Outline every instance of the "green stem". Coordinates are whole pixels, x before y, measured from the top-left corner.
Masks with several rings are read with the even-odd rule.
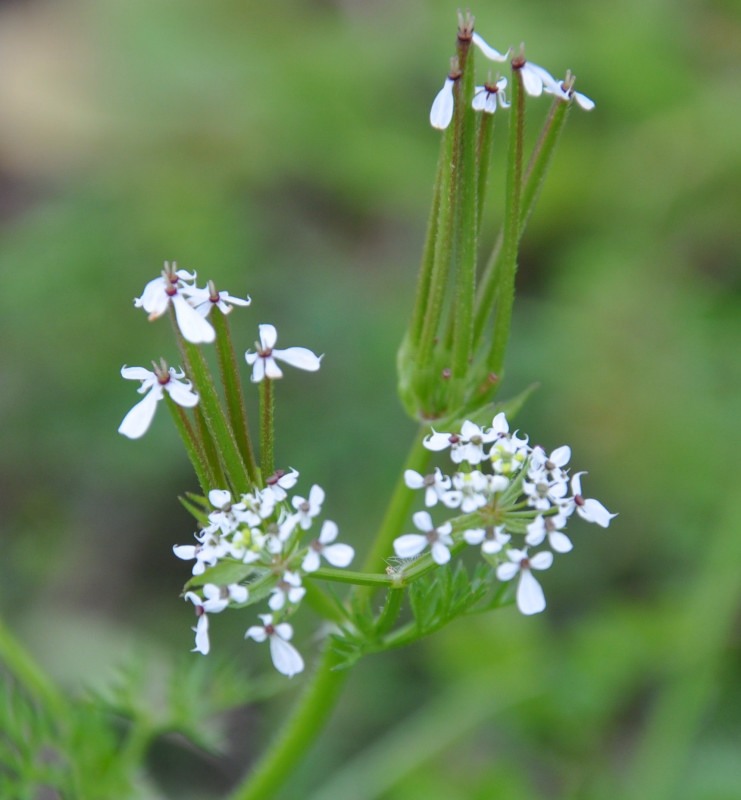
[[[481,229],[482,220],[493,153],[494,131],[494,114],[483,113],[479,128],[479,133],[477,145],[478,181],[476,196],[477,200],[477,230]]]
[[[570,103],[555,99],[547,120],[531,156],[524,176],[520,207],[521,230],[519,234],[521,238],[536,203],[570,107]],[[495,300],[503,263],[503,249],[504,231],[501,230],[488,260],[479,285],[474,326],[474,341],[479,342],[484,334]]]
[[[211,435],[203,410],[199,404],[194,410],[198,434],[202,445],[202,450],[207,463],[208,463],[211,480],[210,488],[226,488],[228,485],[224,472],[221,459],[215,443]]]
[[[233,431],[225,414],[206,361],[199,347],[185,340],[178,331],[179,339],[190,377],[193,381],[200,398],[199,406],[203,413],[212,441],[216,444],[232,489],[238,494],[248,492],[252,485],[251,479],[236,443]]]
[[[199,482],[202,491],[206,496],[210,490],[216,486],[215,477],[212,472],[205,456],[200,442],[189,420],[185,409],[180,406],[167,394],[166,398],[167,404],[184,445]]]
[[[340,661],[328,641],[323,657],[295,712],[289,719],[269,751],[264,756],[246,782],[239,786],[231,796],[231,800],[271,800],[279,788],[289,776],[292,769],[306,755],[318,732],[323,727],[336,703],[342,686],[350,673],[349,669],[335,670]]]
[[[260,478],[252,447],[246,408],[239,371],[227,317],[219,309],[214,309],[212,321],[216,334],[216,349],[222,383],[225,395],[228,415],[236,441],[246,465],[248,473],[254,485],[260,485]]]
[[[360,586],[369,586],[378,587],[389,586],[394,583],[394,579],[390,576],[385,574],[351,571],[344,569],[336,569],[327,567],[323,567],[315,571],[306,575],[305,578],[326,580],[334,582],[350,584]]]
[[[496,375],[500,375],[504,362],[504,358],[510,330],[515,291],[515,278],[521,229],[520,223],[521,205],[524,120],[524,95],[521,71],[513,67],[511,86],[512,94],[506,182],[506,199],[502,253],[503,261],[501,272],[499,276],[496,299],[497,303],[492,342],[488,360],[488,369]]]
[[[273,475],[274,471],[274,400],[273,381],[266,377],[260,382],[260,416],[261,420],[260,431],[260,460],[262,468],[262,474],[267,478]]]
[[[293,716],[289,718],[283,730],[255,769],[233,793],[231,800],[269,800],[287,778],[297,763],[306,756],[309,749],[327,720],[339,696],[340,690],[351,670],[335,668],[341,663],[328,642],[324,655]],[[364,570],[382,569],[387,555],[391,552],[393,539],[399,534],[406,522],[414,494],[404,483],[402,472],[372,549],[366,559]],[[424,472],[431,453],[423,447],[421,431],[415,437],[404,468]],[[358,586],[351,592],[348,605],[359,599],[369,600],[378,583],[371,586]]]

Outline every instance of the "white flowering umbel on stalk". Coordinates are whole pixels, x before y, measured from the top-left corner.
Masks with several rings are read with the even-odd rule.
[[[367,536],[367,520],[356,519],[342,529],[324,514],[328,494],[320,483],[304,480],[294,467],[276,468],[274,417],[278,381],[299,382],[320,369],[323,357],[304,346],[278,347],[278,331],[273,323],[259,323],[253,346],[237,358],[228,322],[233,308],[249,306],[251,299],[219,290],[212,281],[199,288],[196,274],[168,264],[135,301],[153,320],[169,312],[184,368],[123,368],[123,377],[140,381],[142,398],[125,417],[119,431],[131,439],[145,434],[160,401],[166,401],[201,485],[199,493],[187,493],[183,503],[197,521],[191,541],[173,546],[174,555],[191,566],[183,596],[196,614],[194,651],[208,655],[214,614],[249,610],[243,633],[254,659],[268,653],[276,671],[290,679],[303,673],[314,646],[322,649],[313,678],[276,744],[233,795],[234,800],[271,799],[314,740],[339,692],[348,669],[361,657],[415,642],[461,616],[515,605],[527,617],[546,609],[545,570],[574,547],[566,526],[576,517],[606,529],[615,516],[599,500],[582,494],[583,472],[570,473],[571,449],[564,445],[551,450],[536,446],[509,424],[528,394],[506,401],[494,400],[503,383],[504,356],[509,336],[519,245],[571,105],[591,110],[595,103],[576,91],[570,73],[560,82],[518,50],[506,76],[491,73],[491,61],[500,69],[512,51],[499,52],[474,31],[473,17],[459,14],[455,54],[429,114],[442,139],[429,224],[411,321],[398,354],[399,395],[410,416],[421,423],[376,536]],[[504,217],[495,247],[483,264],[476,263],[482,237],[490,239],[484,208],[493,158],[504,158]],[[525,119],[550,97],[551,105],[532,153],[526,159],[523,136]],[[244,385],[259,393],[259,430],[255,447],[245,408]],[[305,637],[296,615],[306,603],[323,621],[320,636]],[[362,532],[368,553],[356,572],[354,548],[344,540]],[[202,347],[215,348],[216,377]],[[485,70],[477,79],[475,58],[485,59]],[[357,469],[356,456],[352,462],[332,468]],[[348,585],[347,595],[327,589]]]
[[[511,76],[491,79],[491,64],[502,65],[511,51],[499,52],[474,31],[474,19],[468,14],[460,16],[453,66],[432,105],[430,120],[432,127],[443,131],[436,183],[412,319],[397,356],[401,399],[410,416],[418,420],[461,419],[492,400],[500,387],[510,323],[519,244],[573,98],[585,110],[595,105],[586,97],[574,92],[571,74],[561,83],[543,68],[525,60],[523,47],[511,62]],[[477,263],[481,237],[491,238],[484,212],[490,167],[497,156],[505,158],[504,217],[495,248],[485,263]],[[547,94],[554,99],[536,145],[526,164],[523,137],[526,112],[530,116],[525,97]],[[486,81],[476,82],[475,56],[484,57]],[[501,146],[495,148],[494,135],[495,116],[503,126]]]

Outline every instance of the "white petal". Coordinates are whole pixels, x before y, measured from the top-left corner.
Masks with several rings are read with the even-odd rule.
[[[193,652],[200,652],[201,654],[208,655],[210,648],[210,644],[208,630],[208,614],[202,613],[198,620],[195,628],[192,629],[195,631],[195,647],[193,648]]]
[[[509,50],[507,53],[503,54],[493,48],[484,41],[479,34],[474,32],[472,37],[472,41],[481,51],[484,56],[490,60],[501,62],[505,61],[509,54]]]
[[[404,473],[405,484],[409,488],[414,489],[418,489],[424,486],[424,476],[411,469],[407,469]]]
[[[423,443],[426,449],[434,451],[440,451],[450,446],[451,444],[450,438],[451,434],[447,433],[439,433],[432,431],[434,432],[425,438]]]
[[[191,545],[175,545],[173,548],[173,553],[179,558],[185,560],[193,560],[196,556],[196,547]]]
[[[540,77],[530,68],[532,65],[526,63],[520,70],[524,88],[527,94],[536,97],[541,96],[543,89],[543,83]]]
[[[209,501],[214,508],[219,509],[223,509],[231,504],[232,497],[228,490],[220,490],[216,489],[210,491],[208,495]]]
[[[303,347],[291,347],[281,350],[277,349],[273,350],[273,356],[278,359],[294,367],[307,371],[316,371],[320,368],[321,362],[321,358],[308,349]]]
[[[431,548],[433,560],[440,565],[443,565],[450,561],[451,555],[449,550],[445,545],[438,541],[433,543]]]
[[[286,641],[288,641],[292,638],[293,634],[293,630],[292,626],[288,623],[283,622],[274,626],[278,636]]]
[[[277,332],[275,327],[271,324],[259,324],[259,336],[261,347],[264,350],[272,349],[277,341]]]
[[[504,412],[500,412],[493,418],[491,430],[497,434],[505,434],[509,432],[509,425]]]
[[[244,586],[236,584],[229,585],[229,593],[231,600],[238,604],[246,602],[248,598],[248,589]]]
[[[427,537],[419,534],[407,534],[399,537],[393,542],[394,550],[397,556],[403,558],[410,558],[419,554],[427,546]]]
[[[571,450],[569,446],[562,446],[555,449],[551,454],[548,460],[558,467],[563,467],[567,465],[571,456]]]
[[[449,125],[452,119],[454,108],[454,100],[453,89],[454,81],[448,77],[443,86],[434,99],[430,112],[430,123],[432,127],[442,130],[446,129]]]
[[[320,557],[317,551],[310,547],[306,554],[302,563],[302,571],[309,573],[318,570],[320,566]]]
[[[172,298],[178,326],[184,338],[188,341],[195,344],[213,342],[215,338],[215,332],[211,324],[192,307],[182,295],[176,293]]]
[[[543,591],[540,585],[529,570],[523,570],[521,574],[517,590],[516,597],[519,610],[526,615],[531,615],[542,611],[546,608],[546,603]]]
[[[191,408],[198,404],[200,396],[191,389],[190,385],[180,381],[172,379],[162,386],[169,394],[175,403],[183,407]]]
[[[257,642],[263,642],[266,640],[267,636],[264,626],[260,625],[258,626],[252,626],[247,630],[245,634],[245,638],[250,638]]]
[[[559,553],[565,553],[571,551],[573,547],[572,543],[566,535],[559,531],[554,531],[549,534],[549,543],[553,550]]]
[[[429,512],[423,510],[416,512],[413,516],[413,520],[414,524],[419,530],[427,532],[434,528]]]
[[[319,538],[319,542],[326,545],[332,542],[337,538],[338,532],[338,526],[332,520],[327,520],[323,523]]]
[[[475,88],[475,93],[472,102],[472,108],[477,111],[482,111],[485,109],[488,97],[488,92],[484,86],[480,86]]]
[[[553,554],[548,551],[542,551],[529,558],[529,561],[532,568],[542,570],[549,568],[553,562]]]
[[[253,370],[251,377],[251,381],[254,383],[258,383],[262,381],[265,376],[265,359],[261,357],[256,356],[256,360],[254,361]],[[249,363],[249,354],[247,352],[246,357]]]
[[[351,562],[354,556],[354,549],[349,545],[341,543],[337,543],[324,548],[323,554],[327,561],[335,567],[343,568],[348,566]]]
[[[520,564],[509,561],[498,566],[496,572],[497,578],[501,581],[509,581],[518,573]]]
[[[131,439],[137,439],[144,435],[150,425],[154,415],[158,401],[162,398],[163,394],[161,388],[158,392],[156,385],[146,396],[129,411],[118,428],[118,432],[126,436]]]
[[[269,356],[261,359],[263,366],[265,376],[271,380],[276,380],[282,378],[283,374],[280,368],[273,357]],[[253,380],[254,378],[254,371],[253,373]]]
[[[583,94],[579,92],[574,92],[573,96],[578,105],[583,109],[589,111],[595,107],[595,103],[589,98]]]
[[[126,379],[135,380],[139,380],[144,382],[148,381],[153,383],[157,381],[155,373],[142,367],[130,367],[124,366],[121,370],[121,375]]]
[[[484,539],[485,533],[486,532],[484,528],[479,528],[477,529],[472,529],[464,531],[464,539],[468,544],[475,545],[481,544]]]
[[[594,499],[585,499],[582,506],[577,505],[576,509],[578,514],[587,521],[595,523],[604,528],[608,527],[611,520],[617,514],[612,514],[598,501]]]
[[[288,642],[276,635],[270,636],[270,648],[272,661],[275,667],[280,673],[290,678],[304,669],[304,663],[302,658],[298,651]]]

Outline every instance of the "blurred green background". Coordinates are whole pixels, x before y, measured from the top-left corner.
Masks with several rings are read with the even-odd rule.
[[[132,657],[165,666],[192,647],[192,611],[177,598],[189,570],[171,555],[172,544],[189,542],[193,527],[176,496],[196,486],[173,428],[161,411],[143,442],[126,441],[115,429],[136,398],[118,369],[176,355],[166,322],[149,326],[131,301],[167,258],[253,300],[252,308],[231,317],[239,348],[252,347],[259,321],[277,324],[282,345],[300,344],[326,354],[320,376],[294,374],[278,387],[278,460],[328,489],[327,512],[363,553],[414,430],[395,397],[395,355],[410,309],[440,137],[427,123],[428,109],[446,74],[455,36],[455,5],[447,2],[199,2],[195,0],[15,1],[0,4],[0,323],[2,335],[0,486],[3,524],[0,595],[4,617],[42,664],[71,691],[107,684]],[[558,75],[570,67],[597,107],[590,115],[574,108],[525,242],[504,396],[541,382],[516,423],[547,448],[570,442],[588,494],[620,514],[607,532],[574,524],[575,550],[544,575],[549,610],[525,620],[512,609],[465,621],[406,651],[367,659],[353,673],[332,724],[281,798],[424,800],[623,797],[728,800],[741,797],[741,704],[738,613],[741,596],[741,517],[737,487],[740,404],[739,187],[741,180],[739,61],[741,10],[735,1],[519,1],[475,5],[478,32],[500,50],[525,39],[530,57]],[[253,703],[213,723],[224,730],[218,754],[196,767],[153,752],[150,767],[182,797],[208,797],[208,785],[226,786],[259,753],[297,691],[270,705]],[[214,664],[228,662],[257,694],[272,690],[265,653],[240,641],[252,615],[229,614],[213,620]],[[532,136],[548,105],[532,101]],[[489,217],[494,240],[499,196],[494,185]],[[308,623],[301,648],[313,659]]]

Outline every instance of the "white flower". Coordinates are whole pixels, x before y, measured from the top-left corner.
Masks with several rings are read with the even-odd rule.
[[[489,481],[487,476],[476,469],[470,472],[454,473],[452,480],[453,489],[445,494],[442,499],[443,503],[450,508],[460,508],[463,513],[470,513],[485,505],[488,499],[485,493],[489,486]]]
[[[542,447],[537,446],[532,449],[531,456],[529,473],[534,474],[539,471],[544,471],[548,473],[555,479],[561,479],[565,478],[565,473],[564,469],[570,460],[571,454],[571,449],[567,446],[562,446],[557,448],[548,456]]]
[[[486,83],[485,85],[475,87],[474,96],[472,102],[473,109],[477,111],[483,111],[491,114],[495,113],[498,105],[504,109],[509,108],[510,104],[506,101],[505,89],[507,85],[507,79],[502,77],[494,84]]]
[[[220,613],[233,601],[238,604],[246,602],[248,595],[247,589],[239,584],[232,584],[226,587],[220,587],[214,584],[206,583],[202,589],[204,598],[193,592],[186,592],[184,598],[194,604],[197,617],[197,624],[193,629],[196,634],[194,652],[199,652],[205,655],[210,651],[210,645],[208,631],[208,613]]]
[[[257,383],[266,378],[273,380],[281,378],[283,374],[275,360],[280,360],[294,367],[308,371],[316,371],[320,368],[321,356],[316,356],[312,351],[302,347],[292,347],[284,349],[274,349],[277,338],[276,328],[270,324],[260,324],[259,329],[259,343],[255,344],[256,352],[246,351],[245,356],[246,362],[253,367],[251,381]]]
[[[536,64],[522,59],[516,59],[513,63],[513,68],[519,69],[522,79],[524,89],[526,93],[537,98],[545,91],[566,100],[568,97],[554,77],[548,71]]]
[[[272,611],[278,611],[282,609],[287,602],[291,604],[297,604],[304,597],[306,590],[301,584],[301,578],[299,574],[294,572],[285,571],[276,585],[272,590],[268,604]]]
[[[462,424],[460,437],[461,439],[459,447],[451,451],[451,458],[456,464],[465,461],[473,465],[479,464],[483,460],[484,456],[483,446],[490,443],[496,439],[498,435],[496,431],[490,430],[484,431],[476,424],[466,419]]]
[[[573,78],[569,72],[567,72],[567,79],[558,83],[559,92],[553,92],[551,87],[544,87],[545,92],[555,94],[562,99],[570,101],[575,101],[583,110],[590,111],[595,108],[595,103],[587,96],[573,89]]]
[[[447,129],[452,119],[454,108],[454,99],[453,88],[457,78],[448,76],[445,81],[443,86],[434,99],[430,112],[430,123],[432,127],[441,130]]]
[[[184,338],[193,344],[214,342],[215,331],[209,322],[193,308],[185,296],[193,292],[194,287],[188,285],[186,281],[195,279],[195,275],[182,270],[177,270],[166,262],[160,277],[154,279],[147,284],[141,296],[133,301],[136,307],[140,307],[148,312],[150,321],[160,317],[167,309],[168,305],[172,301],[178,326]]]
[[[232,296],[225,291],[216,291],[213,281],[209,281],[207,288],[200,288],[194,287],[182,290],[188,297],[190,303],[199,314],[203,317],[207,317],[213,307],[217,306],[221,312],[225,315],[231,312],[232,308],[236,305],[244,307],[251,305],[251,298],[241,298]]]
[[[538,510],[545,511],[561,502],[569,489],[565,478],[549,479],[545,471],[534,473],[533,481],[523,480],[522,491],[528,498],[528,504]]]
[[[450,477],[444,475],[438,467],[434,473],[423,476],[419,473],[413,470],[409,469],[404,472],[404,478],[406,486],[413,489],[425,488],[425,506],[430,507],[434,506],[451,487],[451,481]]]
[[[519,573],[520,575],[516,596],[518,608],[524,615],[531,615],[543,611],[547,605],[541,586],[532,574],[532,569],[543,570],[549,568],[553,561],[553,553],[546,551],[541,552],[530,558],[526,550],[510,549],[506,554],[509,560],[498,567],[496,572],[498,580],[509,581]]]
[[[464,538],[467,543],[473,545],[481,544],[483,553],[490,555],[500,552],[503,546],[510,541],[511,535],[504,533],[504,526],[499,526],[489,526],[485,528],[479,528],[468,530],[464,532]]]
[[[542,543],[547,536],[550,547],[556,552],[563,553],[571,551],[573,546],[570,540],[562,531],[568,521],[565,514],[560,513],[553,516],[538,515],[527,527],[528,532],[525,538],[526,543],[531,546],[536,546]]]
[[[280,673],[290,677],[304,670],[304,663],[302,657],[289,641],[293,634],[292,625],[285,623],[273,624],[273,615],[269,614],[259,615],[263,624],[249,627],[244,638],[251,638],[257,642],[263,642],[267,639],[270,643],[271,658],[275,667]]]
[[[425,511],[418,511],[413,516],[413,523],[423,534],[406,534],[399,537],[394,541],[394,550],[399,558],[411,558],[422,552],[430,544],[433,560],[440,565],[447,563],[451,556],[449,548],[454,543],[451,536],[452,526],[450,522],[446,522],[437,529],[434,528],[430,514]]]
[[[319,538],[311,543],[302,563],[302,569],[306,572],[313,572],[320,568],[320,556],[324,557],[331,565],[341,568],[347,567],[351,562],[354,556],[354,550],[350,545],[339,543],[332,544],[338,535],[338,527],[334,522],[327,520],[323,523]]]
[[[169,368],[162,362],[161,366],[154,365],[154,372],[141,367],[122,367],[121,376],[130,380],[140,380],[142,385],[137,391],[146,396],[129,411],[118,428],[118,432],[132,439],[140,438],[149,428],[159,401],[163,399],[165,390],[173,401],[182,407],[194,407],[198,402],[198,395],[192,390],[190,381],[184,381],[184,372]]]
[[[472,36],[472,43],[477,46],[482,53],[487,59],[498,62],[502,62],[506,60],[509,55],[509,49],[506,53],[502,54],[487,44],[479,34],[474,32]]]
[[[299,523],[303,530],[307,530],[311,527],[312,519],[320,513],[322,504],[325,498],[324,490],[319,485],[313,485],[310,491],[308,500],[298,496],[292,497],[292,504],[298,513]]]
[[[179,558],[185,560],[195,560],[192,570],[192,574],[197,576],[203,574],[207,567],[212,567],[222,558],[230,552],[230,546],[219,537],[210,535],[203,530],[198,538],[200,543],[196,545],[173,545],[173,553]]]
[[[424,447],[432,451],[439,452],[451,446],[451,458],[454,462],[459,463],[461,459],[454,455],[462,443],[460,434],[450,433],[436,432],[433,427],[433,433],[426,436],[423,442]]]
[[[562,506],[563,512],[569,515],[575,510],[579,516],[589,522],[595,523],[604,528],[608,528],[610,521],[618,514],[611,514],[597,499],[584,498],[581,493],[580,476],[587,473],[583,472],[579,472],[572,477],[571,486],[573,497],[568,499]]]
[[[271,476],[267,478],[265,492],[270,492],[275,501],[279,502],[283,500],[287,497],[287,490],[293,488],[298,480],[299,474],[297,470],[292,468],[287,474],[284,470],[278,470]]]

